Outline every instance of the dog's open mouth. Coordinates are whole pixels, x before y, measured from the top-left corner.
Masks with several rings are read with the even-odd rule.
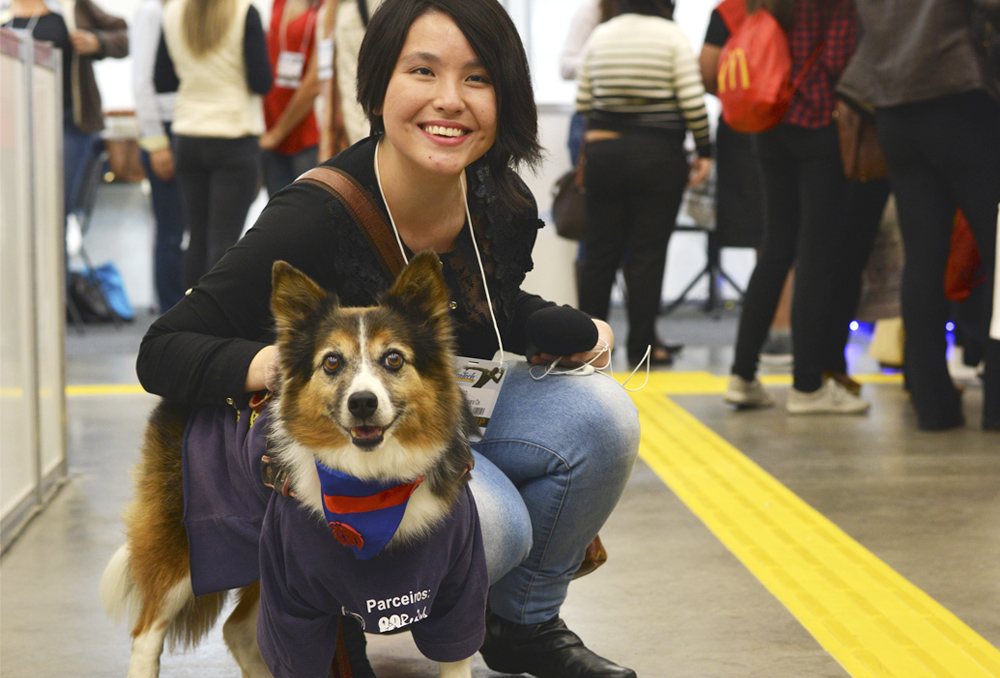
[[[384,435],[384,427],[376,426],[357,426],[350,429],[353,443],[358,447],[367,448],[375,447],[383,441]]]

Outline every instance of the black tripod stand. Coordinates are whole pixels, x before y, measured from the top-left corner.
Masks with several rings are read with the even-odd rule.
[[[714,230],[709,230],[697,225],[685,225],[677,224],[675,232],[697,232],[704,233],[706,237],[706,263],[704,267],[686,286],[677,298],[664,306],[661,311],[661,315],[668,315],[687,300],[687,296],[703,278],[708,277],[708,295],[705,300],[703,310],[710,313],[719,306],[721,286],[727,282],[737,293],[741,301],[745,291],[721,268],[721,248],[718,244],[718,236]]]

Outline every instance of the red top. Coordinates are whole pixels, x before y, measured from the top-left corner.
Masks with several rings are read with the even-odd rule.
[[[318,4],[310,6],[309,10],[287,22],[283,36],[281,24],[287,0],[274,0],[267,40],[268,53],[275,82],[268,94],[264,98],[264,111],[266,127],[271,129],[287,106],[296,90],[278,85],[277,68],[279,55],[282,50],[304,53],[305,59],[302,73],[303,77],[312,59],[315,48]],[[306,118],[293,130],[275,150],[280,154],[293,155],[304,149],[319,144],[320,135],[314,113],[310,111]]]

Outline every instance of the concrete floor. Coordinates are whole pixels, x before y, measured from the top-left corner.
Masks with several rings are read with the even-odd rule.
[[[716,382],[710,380],[728,371],[738,309],[706,314],[691,305],[660,321],[662,334],[688,344],[677,364],[636,399],[669,398],[698,420],[690,425],[726,442],[886,564],[903,583],[908,581],[966,624],[969,634],[984,642],[976,661],[982,672],[964,672],[955,664],[926,661],[927,671],[857,670],[849,660],[827,651],[807,629],[808,615],[793,614],[779,587],[767,587],[706,526],[709,516],[694,512],[660,479],[646,439],[638,464],[620,504],[601,534],[611,560],[598,573],[573,583],[562,615],[593,649],[637,670],[641,678],[834,678],[843,676],[1000,676],[1000,436],[983,432],[974,424],[943,434],[916,431],[912,412],[900,384],[871,378],[863,393],[874,403],[870,415],[862,417],[789,417],[783,407],[787,386],[772,386],[780,407],[758,412],[736,412],[724,405]],[[80,678],[126,675],[129,644],[125,629],[114,626],[97,603],[97,582],[108,558],[122,542],[119,514],[130,494],[128,468],[135,460],[145,417],[155,398],[138,392],[85,395],[72,390],[67,398],[70,480],[0,559],[0,675],[10,678],[71,676]],[[84,336],[67,336],[68,384],[135,384],[133,360],[148,314],[125,328],[89,328]],[[239,676],[217,629],[196,651],[164,656],[162,674],[167,678]],[[370,653],[379,678],[434,677],[437,669],[421,657],[408,636],[370,638]],[[855,372],[866,375],[878,371],[864,354],[864,336],[848,352]],[[968,422],[979,421],[980,391],[972,377],[964,399]],[[879,640],[861,627],[852,637],[854,655],[862,656]],[[495,676],[476,658],[475,677]],[[712,388],[685,388],[689,375],[693,383],[716,383]],[[776,368],[771,381],[780,381],[787,368]],[[840,621],[850,627],[846,611]]]

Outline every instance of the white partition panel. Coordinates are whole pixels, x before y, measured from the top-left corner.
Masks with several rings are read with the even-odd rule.
[[[34,356],[31,282],[33,267],[26,254],[32,251],[29,226],[31,221],[30,158],[28,108],[25,104],[27,77],[19,39],[5,32],[0,35],[0,137],[0,195],[3,207],[0,211],[0,356],[0,504],[5,528],[7,516],[14,516],[34,492],[36,475],[34,454],[27,453],[36,449],[36,437],[33,425],[27,425],[35,420]]]
[[[0,196],[3,208],[0,212],[0,547],[5,550],[33,514],[47,501],[54,486],[66,477],[64,332],[65,318],[64,241],[62,195],[61,58],[58,51],[5,30],[0,30],[0,175]]]
[[[52,484],[66,475],[65,394],[64,334],[66,314],[65,293],[65,243],[62,144],[62,127],[63,109],[59,51],[36,42],[32,70],[31,98],[34,220],[35,308],[38,402],[37,406],[41,488],[44,496]]]

